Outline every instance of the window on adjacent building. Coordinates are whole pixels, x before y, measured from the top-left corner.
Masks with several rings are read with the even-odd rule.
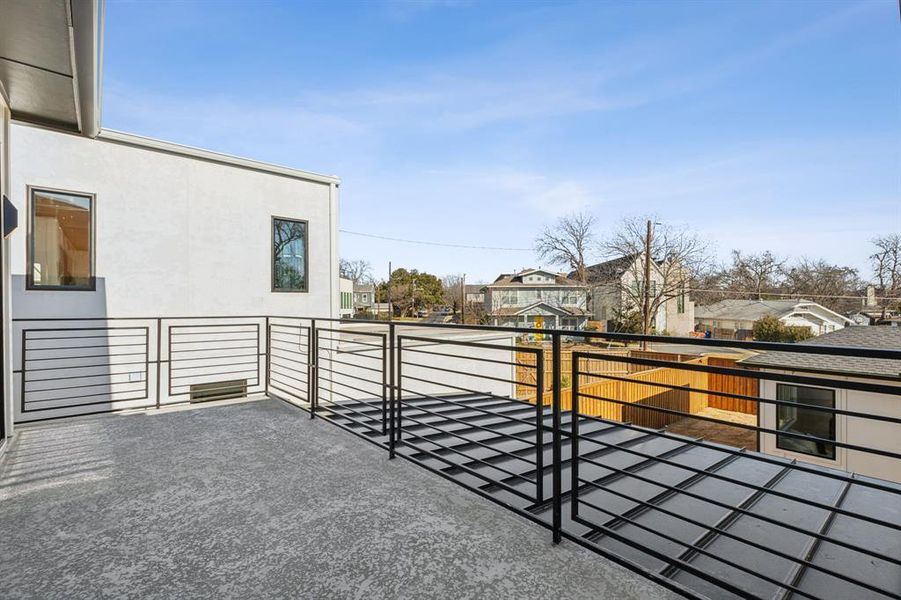
[[[95,290],[95,279],[93,269],[93,217],[94,199],[92,195],[32,189],[30,193],[29,254],[27,283],[28,289]]]
[[[834,413],[815,409],[779,404],[776,408],[777,429],[781,431],[812,436],[827,440],[835,440],[836,428]],[[784,384],[777,384],[777,401],[830,408],[835,408],[835,390]],[[835,460],[835,446],[824,441],[804,439],[776,434],[776,444],[777,448]]]
[[[685,293],[681,291],[677,297],[677,314],[685,314]]]
[[[273,217],[272,222],[272,291],[303,292],[308,291],[307,270],[307,221],[279,218]]]

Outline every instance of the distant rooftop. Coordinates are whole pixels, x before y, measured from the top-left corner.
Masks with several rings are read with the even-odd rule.
[[[563,286],[584,287],[579,282],[569,279],[566,275],[543,269],[526,269],[516,273],[500,274],[493,283],[482,287],[497,287],[508,286],[512,287],[529,286],[541,286],[554,285]],[[536,273],[542,273],[555,278],[554,284],[544,283],[525,282],[523,278],[527,276]]]
[[[901,378],[901,360],[877,359],[859,357],[785,352],[765,352],[740,362],[744,365],[763,367],[777,367],[782,369],[812,371],[893,378]],[[852,326],[818,336],[800,343],[804,345],[897,350],[901,348],[901,328],[886,326]]]
[[[809,300],[764,300],[742,299],[725,299],[709,305],[695,307],[696,318],[753,321],[765,316],[771,316],[780,317],[790,313],[800,304],[817,304]]]

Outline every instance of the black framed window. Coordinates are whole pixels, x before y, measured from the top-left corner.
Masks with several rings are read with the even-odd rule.
[[[95,200],[94,195],[32,188],[29,193],[28,267],[26,280],[28,289],[73,290],[95,290],[94,257],[94,218]]]
[[[776,405],[777,430],[813,436],[823,439],[835,440],[836,430],[835,414],[828,411],[785,405]],[[784,384],[777,384],[777,400],[787,402],[835,409],[835,390]],[[822,441],[804,439],[776,434],[776,447],[782,449],[834,460],[835,458],[835,445]]]
[[[308,243],[308,222],[301,220],[273,217],[272,222],[272,290],[278,292],[308,292],[308,270],[307,265]]]

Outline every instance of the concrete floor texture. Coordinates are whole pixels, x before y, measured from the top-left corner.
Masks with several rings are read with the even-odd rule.
[[[385,450],[280,401],[269,399],[186,410],[89,417],[22,427],[0,465],[0,598],[15,598],[515,598],[589,598],[644,599],[671,598],[675,595],[569,541],[553,547],[549,531],[401,458],[389,461]]]

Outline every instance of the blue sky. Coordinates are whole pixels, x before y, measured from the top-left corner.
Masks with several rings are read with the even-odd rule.
[[[624,217],[650,214],[701,233],[723,259],[732,248],[821,258],[859,268],[868,277],[869,238],[901,229],[901,29],[896,1],[818,2],[727,2],[541,3],[428,1],[418,2],[107,2],[102,126],[342,177],[340,228],[390,237],[469,245],[529,249],[543,225],[573,210],[595,213],[603,234]],[[341,256],[368,259],[380,275],[388,263],[442,274],[466,272],[469,281],[492,280],[497,273],[539,264],[531,251],[466,249],[407,244],[341,234]]]

